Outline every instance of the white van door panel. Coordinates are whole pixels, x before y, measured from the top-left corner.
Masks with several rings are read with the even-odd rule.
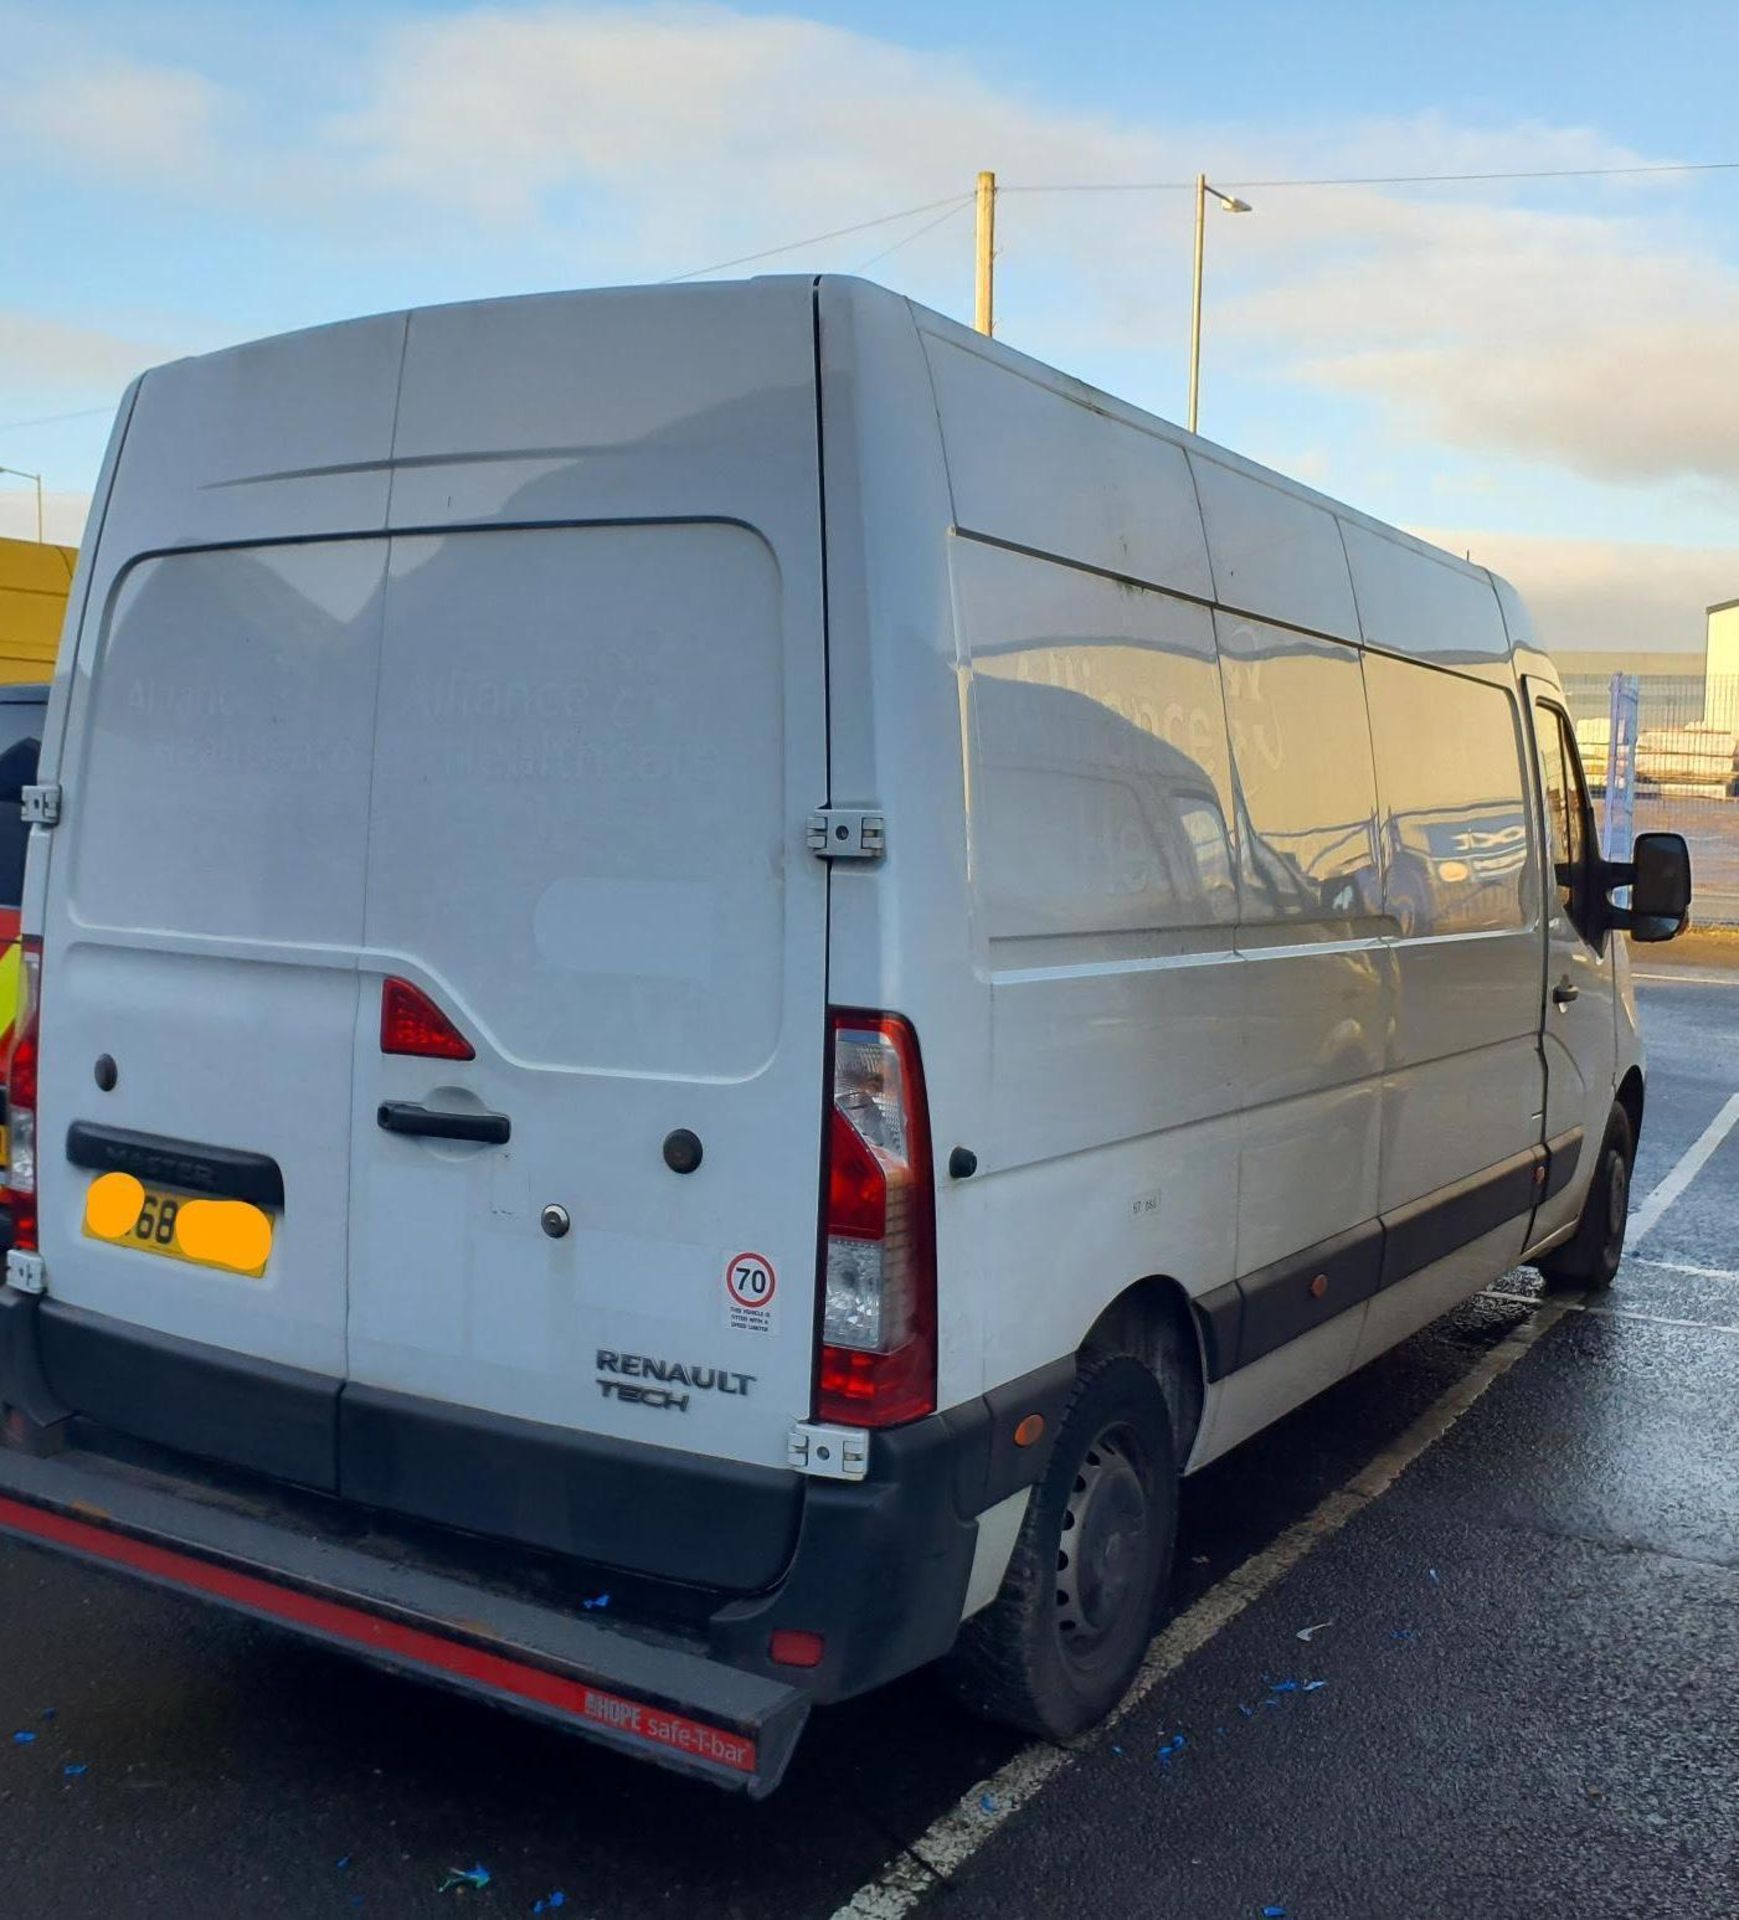
[[[45,926],[39,1138],[55,1147],[42,1184],[41,1244],[56,1299],[188,1339],[335,1376],[344,1373],[349,1090],[363,904],[368,778],[385,554],[381,541],[337,541],[164,555],[135,564],[80,658],[80,675],[97,668],[64,776],[77,799],[57,833],[57,866]],[[86,1237],[83,1206],[93,1177],[58,1158],[73,1122],[269,1157],[281,1171],[285,1200],[265,1272],[257,1279]],[[112,1090],[99,1090],[92,1066],[105,1053],[116,1063]]]
[[[352,1381],[523,1420],[782,1465],[787,1428],[810,1409],[824,1011],[826,866],[803,851],[805,812],[825,791],[821,639],[763,539],[744,526],[706,522],[396,535],[388,587],[371,823],[364,987],[356,1013],[350,1352]],[[387,1056],[378,1039],[380,981],[396,973],[428,992],[476,1048],[472,1062]],[[400,1136],[376,1123],[382,1101],[506,1115],[512,1136],[501,1146]],[[745,1312],[731,1291],[735,1268],[751,1260],[774,1276],[766,1307]],[[680,1128],[699,1136],[704,1158],[690,1174],[665,1164],[664,1141]],[[561,1207],[572,1229],[551,1238],[539,1215]]]
[[[1349,1368],[1378,1265],[1379,1155],[1386,1037],[1393,1021],[1394,968],[1382,939],[1375,783],[1359,656],[1351,646],[1216,612],[1215,623],[1238,788],[1240,951],[1246,977],[1237,1258],[1243,1303],[1242,1364],[1227,1383],[1210,1442],[1215,1452],[1329,1384]]]
[[[1541,1027],[1546,1079],[1545,1139],[1553,1148],[1553,1178],[1535,1218],[1532,1238],[1537,1244],[1578,1217],[1613,1100],[1616,1064],[1614,949],[1618,936],[1610,933],[1599,948],[1586,936],[1589,863],[1595,854],[1594,822],[1570,722],[1554,688],[1529,680],[1530,705],[1541,772],[1545,820],[1547,924]]]

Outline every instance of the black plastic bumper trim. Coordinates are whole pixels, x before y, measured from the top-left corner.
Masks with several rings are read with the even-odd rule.
[[[1194,1301],[1209,1383],[1224,1379],[1487,1233],[1529,1215],[1541,1199],[1562,1190],[1572,1176],[1580,1150],[1582,1130],[1576,1128],[1544,1145],[1530,1147],[1496,1164],[1204,1294]]]
[[[189,1341],[45,1298],[34,1321],[35,1351],[46,1386],[65,1407],[103,1424],[184,1453],[225,1462],[328,1493],[337,1489],[337,1404],[340,1382],[327,1376]]]
[[[774,1585],[788,1564],[799,1528],[803,1481],[791,1472],[606,1437],[451,1405],[352,1382],[337,1397],[339,1493],[348,1500],[669,1580],[752,1593]]]
[[[1384,1231],[1381,1286],[1390,1286],[1503,1225],[1530,1214],[1544,1185],[1545,1149],[1535,1145],[1381,1217]]]
[[[1247,1276],[1239,1282],[1244,1299],[1238,1364],[1247,1365],[1366,1300],[1379,1288],[1385,1238],[1381,1221],[1373,1219]]]
[[[1546,1142],[1547,1176],[1541,1192],[1541,1200],[1554,1198],[1569,1185],[1579,1165],[1584,1134],[1580,1126],[1568,1130]]]

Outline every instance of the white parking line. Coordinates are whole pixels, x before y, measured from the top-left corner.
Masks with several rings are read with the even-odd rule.
[[[1640,984],[1729,986],[1739,986],[1739,969],[1726,972],[1713,972],[1685,969],[1675,971],[1633,971],[1633,980]]]
[[[1402,1472],[1450,1429],[1496,1379],[1516,1364],[1539,1338],[1579,1302],[1579,1296],[1567,1293],[1528,1303],[1537,1310],[1491,1349],[1389,1446],[1299,1522],[1245,1562],[1176,1618],[1154,1642],[1126,1697],[1105,1725],[1114,1726],[1166,1678],[1310,1553],[1392,1486]],[[1072,1747],[1029,1744],[989,1778],[975,1785],[837,1910],[832,1920],[903,1920],[930,1890],[953,1877],[1000,1826],[1106,1731],[1101,1727]]]
[[[1739,1336],[1739,1326],[1705,1322],[1650,1314],[1632,1309],[1608,1307],[1586,1302],[1575,1302],[1570,1309],[1598,1317],[1604,1317],[1713,1334]],[[1540,1305],[1540,1296],[1518,1294],[1488,1289],[1478,1297],[1504,1303],[1532,1306]]]
[[[1307,1515],[1246,1561],[1171,1622],[1153,1643],[1124,1700],[1102,1726],[1069,1747],[1036,1742],[1022,1749],[991,1777],[976,1784],[837,1909],[831,1920],[903,1920],[931,1890],[953,1878],[997,1829],[1146,1698],[1151,1691],[1316,1548],[1379,1497],[1560,1319],[1585,1307],[1586,1295],[1568,1290],[1539,1297],[1487,1291],[1484,1297],[1523,1304],[1535,1310],[1442,1395],[1395,1441]],[[1737,1092],[1630,1218],[1632,1242],[1658,1224],[1739,1119]],[[1587,1309],[1617,1317],[1621,1310]]]
[[[1653,1259],[1640,1256],[1631,1257],[1627,1254],[1627,1263],[1651,1269],[1731,1282],[1739,1282],[1739,1270],[1723,1269],[1669,1260]]]
[[[1626,1244],[1633,1247],[1651,1231],[1671,1205],[1679,1198],[1739,1119],[1739,1092],[1729,1097],[1715,1117],[1630,1217]]]

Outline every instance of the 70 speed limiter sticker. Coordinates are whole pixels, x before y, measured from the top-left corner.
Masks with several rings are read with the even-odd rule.
[[[774,1331],[777,1289],[776,1270],[768,1258],[751,1250],[732,1255],[725,1269],[725,1323],[731,1330],[764,1333]]]

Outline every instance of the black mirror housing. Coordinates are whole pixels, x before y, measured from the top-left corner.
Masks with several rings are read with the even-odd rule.
[[[1609,924],[1626,929],[1638,942],[1658,942],[1672,939],[1685,929],[1692,897],[1692,878],[1689,848],[1682,835],[1670,832],[1648,832],[1637,837],[1630,863],[1607,863],[1604,879],[1606,891],[1627,884],[1631,890],[1629,905],[1623,908],[1607,905]]]

